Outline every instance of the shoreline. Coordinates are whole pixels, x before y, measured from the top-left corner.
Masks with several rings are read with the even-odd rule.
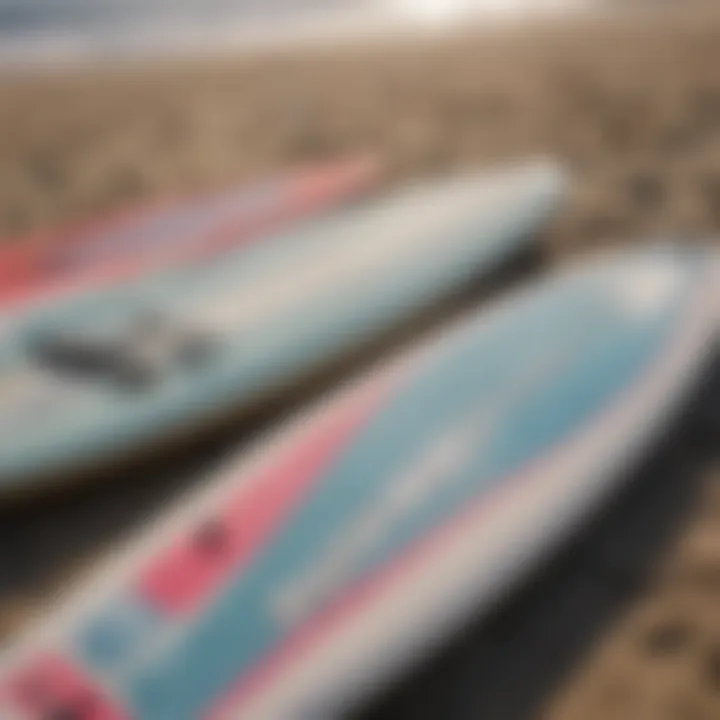
[[[401,10],[325,12],[279,22],[238,20],[203,29],[189,23],[171,30],[157,28],[148,32],[105,33],[91,38],[87,33],[55,34],[48,31],[22,34],[15,38],[0,35],[0,79],[31,74],[129,69],[149,63],[201,63],[211,61],[241,62],[280,55],[310,55],[327,51],[352,51],[428,42],[443,42],[454,39],[505,37],[519,33],[551,34],[564,31],[594,32],[627,28],[632,30],[647,23],[656,26],[703,22],[720,17],[720,10],[689,0],[687,7],[663,6],[650,10],[642,6],[593,5],[591,0],[555,4],[550,0],[550,4],[533,10],[485,11],[470,12],[460,20],[447,17],[407,13]]]
[[[343,48],[348,43],[365,47],[445,38],[469,33],[479,36],[547,26],[552,27],[578,19],[582,22],[595,21],[599,13],[578,0],[576,4],[554,4],[529,10],[502,11],[490,9],[468,13],[463,19],[389,9],[384,11],[328,11],[282,21],[232,21],[228,24],[203,29],[189,24],[170,30],[157,28],[138,39],[138,31],[121,34],[105,33],[93,38],[86,34],[26,33],[10,41],[0,38],[0,74],[48,70],[58,63],[64,68],[81,69],[89,63],[126,66],[149,61],[178,61],[228,60],[287,53],[312,53],[318,50]]]

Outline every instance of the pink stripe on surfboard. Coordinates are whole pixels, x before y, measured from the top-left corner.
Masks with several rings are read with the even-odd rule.
[[[3,716],[3,707],[10,709],[15,713],[21,713],[21,717],[27,720],[46,720],[53,717],[65,717],[62,712],[66,712],[68,717],[80,717],[84,720],[130,720],[130,716],[110,699],[105,691],[99,687],[78,668],[59,656],[51,655],[43,655],[35,659],[31,665],[25,667],[9,679],[0,690],[0,716]]]
[[[241,572],[312,488],[323,477],[323,473],[342,451],[376,410],[381,398],[375,393],[333,414],[306,439],[258,477],[251,480],[249,489],[227,503],[224,512],[196,530],[147,569],[140,578],[138,592],[155,607],[169,615],[192,613],[231,576]]]
[[[199,235],[197,241],[178,248],[171,245],[145,248],[135,251],[119,250],[90,268],[68,271],[56,277],[43,269],[43,261],[51,259],[54,248],[49,241],[24,250],[0,251],[0,306],[7,308],[65,293],[77,292],[118,282],[170,265],[199,261],[225,250],[240,247],[258,239],[266,233],[278,230],[284,225],[320,211],[371,186],[380,173],[380,165],[369,159],[361,158],[347,162],[297,170],[277,181],[281,198],[273,212],[254,213],[242,208],[240,214],[226,213],[225,219],[218,222],[214,230]],[[165,202],[153,207],[122,213],[113,218],[88,221],[75,229],[85,237],[69,242],[72,249],[92,245],[87,236],[131,228],[135,224],[141,224],[157,214],[183,208],[180,201]],[[58,238],[72,232],[58,232]]]
[[[357,615],[372,599],[388,589],[393,583],[410,574],[432,555],[442,552],[442,548],[473,526],[487,514],[508,502],[522,487],[527,477],[535,476],[559,454],[577,445],[598,424],[593,422],[593,428],[581,427],[566,444],[549,455],[531,462],[508,478],[487,496],[479,498],[466,506],[452,518],[404,550],[395,560],[360,579],[346,594],[339,598],[320,614],[298,629],[247,673],[238,679],[228,691],[203,714],[204,720],[222,720],[236,715],[252,697],[265,690],[284,669],[299,662],[302,655],[310,651],[317,642],[331,634],[336,626],[353,614]],[[682,337],[675,337],[668,342],[669,351],[660,356],[644,380],[631,392],[627,392],[602,413],[599,421],[608,424],[631,404],[637,404],[652,392],[658,380],[657,375],[665,367],[670,365],[684,345]],[[697,293],[698,297],[688,310],[688,321],[680,324],[680,332],[688,333],[687,326],[691,325],[692,313],[702,309],[705,294]]]

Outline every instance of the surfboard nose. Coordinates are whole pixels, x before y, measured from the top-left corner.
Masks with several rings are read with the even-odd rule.
[[[566,196],[570,186],[570,175],[567,169],[558,161],[548,156],[543,156],[534,161],[534,165],[530,165],[529,182],[536,182],[535,191],[543,195],[548,207],[558,207]]]
[[[538,155],[501,168],[491,177],[498,188],[505,189],[512,194],[519,208],[524,207],[546,213],[556,210],[567,195],[570,184],[570,174],[566,167],[558,160],[548,155]]]

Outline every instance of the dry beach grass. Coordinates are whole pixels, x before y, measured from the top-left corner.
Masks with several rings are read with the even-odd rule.
[[[554,154],[566,163],[574,178],[568,203],[544,242],[558,261],[570,254],[655,233],[700,236],[717,234],[720,221],[720,16],[709,11],[694,15],[575,24],[562,29],[523,30],[491,37],[471,33],[450,39],[309,54],[100,68],[69,72],[0,75],[0,231],[13,243],[20,234],[89,213],[120,207],[150,197],[211,187],[274,169],[288,162],[359,149],[381,152],[390,165],[390,179],[444,172],[535,152]],[[573,669],[547,689],[533,711],[558,720],[603,718],[703,720],[720,717],[720,475],[718,463],[705,450],[696,492],[666,549],[652,562],[651,579],[633,592],[630,604],[607,625],[598,641],[585,647]],[[17,629],[36,590],[19,586],[0,607],[0,624]],[[68,571],[54,568],[40,594],[47,596]],[[433,717],[426,712],[406,702],[404,718]],[[390,717],[397,698],[375,713]],[[511,717],[513,712],[485,711],[483,717]],[[684,483],[687,466],[682,464],[674,481]]]

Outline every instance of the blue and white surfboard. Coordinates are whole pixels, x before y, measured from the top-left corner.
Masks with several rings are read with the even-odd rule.
[[[253,403],[302,375],[332,361],[427,306],[468,279],[489,272],[530,244],[533,234],[555,208],[565,189],[563,175],[555,165],[542,162],[403,189],[390,196],[249,247],[211,263],[167,274],[130,287],[121,287],[67,301],[8,320],[0,350],[0,494],[82,469],[111,462],[157,442],[194,429],[219,414]]]
[[[469,615],[487,608],[555,547],[583,517],[615,489],[619,478],[672,416],[705,365],[720,323],[720,259],[709,252],[664,249],[620,253],[564,272],[464,321],[309,411],[247,457],[233,460],[219,476],[116,561],[64,610],[5,658],[0,681],[0,708],[14,718],[47,718],[52,710],[95,720],[186,720],[201,718],[329,718],[372,691],[436,644]]]

